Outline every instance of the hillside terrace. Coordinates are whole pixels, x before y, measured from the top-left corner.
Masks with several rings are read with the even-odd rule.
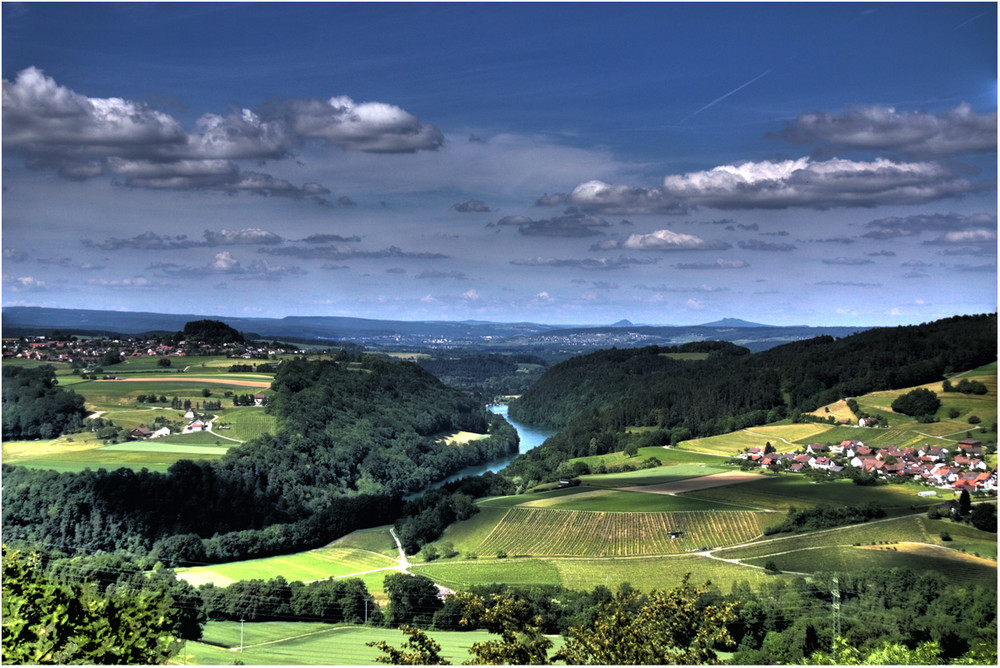
[[[767,470],[799,472],[806,470],[824,471],[841,476],[850,475],[845,471],[850,468],[886,479],[896,478],[921,482],[935,487],[947,487],[959,491],[997,493],[997,468],[990,469],[982,457],[983,445],[975,439],[966,439],[955,444],[954,448],[927,445],[920,447],[871,449],[858,440],[845,441],[837,445],[814,443],[796,451],[784,453],[765,453],[764,448],[752,447],[739,454],[738,458]]]

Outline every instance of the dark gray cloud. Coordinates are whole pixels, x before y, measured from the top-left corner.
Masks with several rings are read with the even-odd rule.
[[[464,202],[454,204],[452,207],[455,211],[465,213],[484,213],[493,211],[481,200],[471,199]]]
[[[839,281],[827,280],[825,281],[818,281],[813,284],[817,286],[832,287],[882,287],[882,283],[845,281]]]
[[[748,263],[742,260],[729,260],[719,259],[712,263],[680,263],[673,265],[675,268],[683,270],[707,270],[730,269],[741,269],[751,267]]]
[[[955,271],[966,273],[997,273],[997,265],[995,264],[975,265],[959,265],[955,267]]]
[[[394,274],[399,275],[407,274],[407,270],[402,268],[396,267],[386,269],[386,273]]]
[[[49,266],[67,267],[72,265],[72,261],[71,258],[63,256],[53,256],[51,257],[46,257],[36,258],[36,263]]]
[[[576,238],[600,235],[604,233],[595,228],[607,228],[611,225],[602,218],[578,212],[567,212],[566,214],[548,219],[535,220],[522,216],[507,216],[496,222],[496,226],[517,226],[520,234],[527,236],[535,236]]]
[[[823,264],[832,265],[858,266],[874,264],[874,261],[869,259],[854,257],[845,257],[841,256],[833,259],[822,259]]]
[[[287,247],[261,248],[257,252],[273,255],[295,257],[301,259],[343,260],[356,259],[381,259],[388,258],[411,259],[445,259],[450,257],[441,253],[425,252],[413,252],[405,251],[395,246],[375,251],[369,251],[342,246],[320,246],[308,247],[286,246]]]
[[[664,293],[709,293],[730,292],[729,288],[718,286],[712,286],[703,284],[695,286],[677,286],[637,284],[634,288],[642,290]]]
[[[342,206],[356,206],[357,202],[346,196],[339,196],[336,202]]]
[[[594,289],[607,290],[616,290],[620,288],[619,284],[605,281],[593,281],[591,284]]]
[[[348,150],[379,153],[409,153],[440,148],[444,140],[440,131],[398,107],[380,102],[356,103],[348,97],[333,97],[327,100],[291,99],[272,102],[256,110],[236,109],[225,115],[206,113],[197,119],[193,132],[186,131],[176,119],[145,104],[120,98],[89,98],[60,85],[33,66],[20,72],[13,81],[3,80],[3,140],[5,150],[19,151],[33,168],[54,169],[66,178],[85,179],[109,173],[123,179],[124,186],[174,190],[209,190],[297,198],[310,198],[326,203],[327,188],[311,182],[299,187],[267,174],[242,171],[237,160],[275,160],[290,157],[292,148],[312,141]]]
[[[512,260],[510,264],[517,266],[565,267],[597,271],[625,269],[633,265],[641,265],[657,263],[658,259],[645,260],[632,258],[625,256],[621,256],[616,258],[561,259],[537,257],[533,258]]]
[[[217,232],[209,230],[204,231],[204,240],[189,239],[186,235],[160,235],[151,231],[129,238],[119,238],[113,237],[99,243],[85,238],[82,243],[86,246],[110,251],[126,249],[151,251],[152,250],[179,250],[202,247],[212,247],[222,245],[274,245],[282,243],[283,239],[278,234],[257,228],[249,228],[240,230],[221,230]]]
[[[633,234],[623,240],[609,240],[592,246],[590,250],[608,250],[618,248],[632,250],[652,251],[723,250],[732,247],[729,243],[718,240],[707,241],[697,236],[674,232],[664,229],[645,234]]]
[[[347,243],[360,242],[361,238],[357,236],[345,237],[334,234],[314,234],[301,240],[303,243],[314,244]]]
[[[786,252],[794,250],[797,248],[795,245],[782,242],[767,242],[754,239],[752,240],[740,241],[738,243],[739,248],[746,250],[772,252]]]
[[[720,166],[710,170],[665,176],[662,187],[637,187],[593,181],[580,184],[569,194],[568,203],[586,211],[605,213],[678,214],[702,206],[720,209],[782,209],[794,207],[825,209],[840,207],[872,207],[891,204],[916,204],[954,197],[995,188],[993,183],[973,183],[940,164],[932,162],[898,162],[880,158],[866,163],[836,158],[824,161],[813,161],[808,157],[795,160],[751,162]]]
[[[841,237],[840,238],[836,238],[818,239],[810,240],[811,243],[832,244],[850,245],[856,243],[856,239]]]
[[[463,281],[468,280],[468,276],[464,272],[456,271],[424,270],[415,277],[419,279],[450,279]]]
[[[881,251],[871,252],[866,254],[867,256],[874,257],[895,257],[896,255],[895,251],[885,250],[879,250]]]
[[[948,214],[921,214],[904,217],[891,217],[874,220],[864,225],[869,231],[861,235],[865,238],[878,239],[891,239],[903,237],[917,236],[925,232],[948,232],[978,229],[997,229],[997,218],[995,214],[984,213],[969,215],[950,213]]]
[[[936,115],[924,112],[904,112],[878,105],[854,108],[839,114],[816,112],[802,115],[792,122],[787,122],[780,134],[781,138],[791,143],[821,143],[829,145],[827,149],[891,150],[910,157],[922,158],[997,151],[997,113],[975,114],[967,103],[954,108]]]
[[[535,206],[560,206],[564,204],[568,201],[569,195],[565,193],[556,193],[550,196],[549,194],[545,193],[536,200]]]
[[[752,224],[744,224],[728,225],[725,229],[729,231],[734,231],[738,230],[743,231],[759,231],[759,226],[756,222]]]

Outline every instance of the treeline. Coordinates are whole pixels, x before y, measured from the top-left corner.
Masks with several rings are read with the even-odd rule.
[[[764,535],[772,535],[778,533],[786,533],[812,531],[865,522],[887,516],[885,510],[876,504],[866,503],[859,507],[849,506],[832,507],[828,506],[819,506],[803,510],[790,508],[784,521],[778,524],[767,527],[763,531]]]
[[[71,433],[81,430],[86,413],[83,397],[58,386],[54,369],[50,364],[34,367],[6,366],[2,367],[2,440],[51,439],[65,433]]]
[[[421,489],[463,467],[517,451],[517,433],[500,417],[487,413],[470,399],[413,365],[365,357],[360,364],[294,361],[282,364],[273,386],[276,391],[267,409],[279,418],[279,434],[266,435],[233,449],[216,462],[178,460],[165,474],[125,469],[60,473],[3,465],[3,523],[5,539],[26,540],[71,551],[124,550],[140,556],[153,552],[167,564],[213,562],[264,556],[315,547],[356,529],[390,523],[400,517],[403,494]],[[441,433],[459,429],[488,434],[460,446],[442,442]]]
[[[548,364],[545,360],[537,356],[528,354],[518,354],[506,355],[470,352],[449,351],[447,355],[441,354],[419,360],[418,364],[450,386],[479,394],[487,399],[503,395],[520,394],[540,378]]]
[[[960,316],[922,325],[871,330],[837,340],[827,336],[789,344],[751,355],[745,348],[722,342],[700,342],[667,348],[655,346],[638,349],[600,351],[555,365],[510,408],[511,419],[563,429],[540,447],[516,459],[504,473],[528,483],[554,479],[558,465],[569,458],[610,453],[620,448],[619,435],[629,426],[653,427],[668,433],[670,442],[714,435],[798,416],[845,397],[939,381],[945,374],[977,367],[996,359],[996,314],[971,316]],[[708,352],[707,358],[699,361],[676,359],[668,355],[680,352]]]

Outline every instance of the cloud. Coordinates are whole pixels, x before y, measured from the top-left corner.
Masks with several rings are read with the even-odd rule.
[[[31,257],[26,253],[17,249],[11,248],[5,248],[3,251],[3,262],[27,262]]]
[[[152,281],[143,276],[135,276],[137,277],[122,279],[88,279],[86,283],[89,285],[114,289],[139,289],[158,290],[168,285],[161,281]]]
[[[361,238],[357,236],[345,237],[333,234],[314,234],[301,240],[302,242],[312,244],[344,243],[353,242],[360,242]]]
[[[266,260],[254,260],[244,267],[229,251],[223,251],[215,256],[211,262],[204,266],[194,267],[172,263],[157,263],[150,265],[149,270],[158,271],[161,276],[172,278],[200,279],[209,276],[225,276],[240,280],[278,280],[290,275],[300,275],[305,273],[302,269],[295,267],[288,268],[270,265]]]
[[[641,265],[657,263],[657,259],[642,260],[623,256],[615,258],[562,259],[537,257],[533,258],[512,260],[510,264],[517,266],[569,267],[586,270],[611,270],[624,269],[633,265]]]
[[[879,250],[881,251],[871,252],[866,254],[867,256],[874,257],[895,257],[896,255],[895,251],[885,250]]]
[[[925,244],[930,245],[938,245],[942,244],[951,245],[975,245],[984,244],[995,245],[997,238],[997,234],[995,230],[987,229],[968,229],[951,231],[932,241],[926,241]]]
[[[472,301],[479,300],[480,296],[475,289],[471,289],[462,294],[464,298]]]
[[[825,239],[817,239],[811,240],[811,243],[832,243],[837,244],[848,245],[856,243],[856,240],[851,238],[829,238]]]
[[[491,212],[491,209],[481,200],[471,199],[464,202],[454,204],[452,207],[455,211],[465,213],[480,213]]]
[[[551,196],[546,192],[535,201],[535,206],[559,206],[564,204],[569,200],[569,195],[565,193],[555,193]]]
[[[946,232],[976,228],[995,229],[997,225],[997,219],[996,214],[984,213],[969,215],[951,213],[947,214],[922,214],[903,217],[891,217],[874,220],[864,225],[869,231],[861,235],[865,238],[878,239],[888,239],[915,236],[925,232]]]
[[[52,256],[54,257],[37,258],[36,262],[43,265],[67,267],[72,264],[71,258],[60,256]]]
[[[842,287],[882,287],[881,283],[864,282],[842,281],[824,280],[826,281],[819,281],[814,283],[814,285],[819,286]]]
[[[130,238],[110,238],[100,244],[88,239],[83,240],[83,244],[88,247],[94,247],[109,251],[125,249],[142,250],[171,250],[186,249],[205,246],[206,242],[188,239],[186,235],[171,236],[167,235],[162,236],[151,231]]]
[[[120,98],[91,98],[60,85],[34,66],[21,71],[13,81],[3,80],[3,148],[21,151],[30,167],[56,170],[65,178],[86,179],[109,173],[124,178],[125,186],[177,190],[215,190],[297,198],[313,198],[325,203],[326,188],[312,182],[299,187],[270,175],[243,171],[235,162],[241,160],[277,160],[290,157],[292,148],[312,142],[352,151],[375,153],[410,153],[441,148],[444,139],[440,131],[397,106],[378,102],[357,102],[346,96],[318,99],[288,99],[271,102],[258,109],[236,109],[224,115],[207,113],[199,117],[189,133],[176,119],[145,104]]]
[[[636,288],[642,290],[658,292],[675,293],[708,293],[729,292],[729,288],[704,284],[693,286],[676,286],[672,287],[664,285],[657,286],[653,286],[642,284],[636,284]]]
[[[5,288],[12,292],[20,292],[43,291],[48,289],[47,284],[43,281],[30,276],[19,277],[3,274],[2,278]]]
[[[402,268],[396,267],[386,269],[386,273],[394,274],[399,275],[406,274],[407,270]]]
[[[592,246],[590,250],[607,250],[617,248],[633,250],[652,251],[714,250],[725,250],[732,246],[724,241],[707,241],[696,236],[682,233],[675,233],[669,230],[664,229],[645,234],[634,234],[623,240],[611,240]]]
[[[796,245],[782,242],[766,242],[755,239],[740,242],[739,240],[738,244],[739,248],[746,250],[772,252],[788,252],[796,249]]]
[[[571,238],[594,236],[604,234],[595,228],[607,228],[611,225],[602,218],[574,211],[548,219],[535,220],[522,216],[507,216],[497,221],[496,226],[517,226],[519,233],[528,236],[560,237]]]
[[[467,276],[464,272],[454,271],[425,270],[415,277],[419,279],[443,279],[468,280]]]
[[[965,273],[995,273],[997,270],[997,265],[995,264],[977,265],[959,265],[954,268],[957,271]]]
[[[833,259],[822,259],[823,264],[832,265],[859,266],[872,264],[875,262],[869,259],[852,257],[845,257],[841,256]]]
[[[712,263],[680,263],[673,265],[675,268],[683,270],[697,270],[736,269],[741,269],[751,267],[748,263],[742,260],[729,260],[719,259]]]
[[[282,237],[272,232],[257,228],[249,228],[240,230],[231,230],[223,229],[218,232],[205,231],[204,236],[208,245],[220,245],[224,244],[235,245],[270,245],[283,243]]]
[[[381,250],[369,251],[342,246],[325,246],[303,247],[289,246],[291,247],[266,247],[258,249],[258,252],[274,255],[295,257],[301,259],[324,259],[329,260],[402,258],[411,259],[446,259],[450,256],[439,253],[429,252],[408,252],[394,246]]]
[[[821,142],[833,149],[890,150],[912,157],[922,158],[997,151],[997,112],[976,114],[967,103],[936,115],[925,112],[906,112],[878,105],[850,109],[841,114],[818,112],[801,115],[793,122],[787,122],[780,134],[781,139],[795,144]]]
[[[350,198],[346,196],[339,196],[336,202],[342,206],[357,206],[356,202]]]
[[[217,232],[205,230],[203,241],[190,239],[185,235],[160,235],[151,231],[129,238],[110,238],[100,243],[87,239],[82,242],[85,246],[111,251],[124,249],[141,250],[177,250],[224,245],[276,245],[283,241],[282,237],[272,232],[257,228],[250,228],[239,230],[230,230],[224,229]]]
[[[895,162],[881,157],[867,163],[836,158],[818,163],[807,157],[795,160],[750,162],[715,167],[711,170],[666,176],[660,188],[612,185],[599,181],[590,181],[577,186],[569,196],[569,202],[582,210],[607,213],[683,213],[700,206],[722,209],[782,209],[792,207],[824,209],[836,207],[871,207],[890,204],[914,204],[963,195],[996,186],[986,183],[975,184],[957,176],[941,165],[933,162]]]

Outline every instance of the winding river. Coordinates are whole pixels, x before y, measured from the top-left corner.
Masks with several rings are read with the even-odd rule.
[[[519,437],[519,448],[517,454],[509,455],[484,463],[465,468],[415,494],[411,494],[409,498],[416,496],[430,489],[436,488],[444,484],[464,477],[481,475],[487,472],[496,472],[504,468],[519,455],[539,445],[556,432],[552,430],[542,429],[522,424],[511,420],[508,415],[508,406],[504,404],[486,406],[489,411],[502,416],[517,430]]]

